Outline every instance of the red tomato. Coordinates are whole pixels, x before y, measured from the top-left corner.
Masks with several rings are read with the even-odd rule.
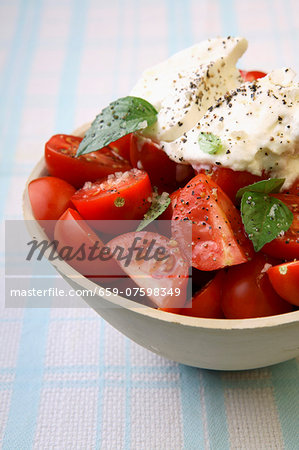
[[[96,228],[105,230],[107,225],[101,223],[102,220],[139,220],[143,218],[150,206],[150,199],[152,195],[152,190],[150,181],[146,172],[137,169],[133,169],[122,174],[111,174],[105,180],[94,183],[86,183],[83,188],[77,191],[72,197],[72,201],[84,219],[97,221]]]
[[[229,268],[224,281],[222,299],[222,309],[226,318],[231,319],[238,319],[262,317],[285,313],[292,311],[292,305],[284,300],[276,293],[271,284],[266,273],[269,267],[271,267],[271,261],[261,253],[257,253],[253,260],[245,264]]]
[[[102,148],[101,150],[77,157],[75,157],[82,138],[74,136],[60,134],[52,136],[45,146],[45,161],[50,175],[56,176],[67,181],[79,189],[87,181],[94,181],[103,178],[112,173],[119,172],[125,172],[131,168],[130,164],[109,147]]]
[[[295,261],[271,267],[267,272],[271,283],[276,292],[284,299],[293,304],[299,307],[299,261]]]
[[[147,295],[156,306],[161,307],[179,307],[183,306],[186,300],[186,292],[188,280],[188,266],[181,255],[178,246],[174,246],[172,241],[165,237],[157,233],[149,232],[133,232],[118,236],[112,240],[106,245],[110,248],[112,253],[119,249],[123,249],[123,253],[119,250],[114,255],[116,260],[126,274],[141,288],[140,296]],[[132,258],[127,265],[125,257],[131,253]],[[120,254],[121,260],[117,259]],[[156,254],[159,250],[160,254]]]
[[[199,165],[194,168],[197,173],[204,173],[210,177],[228,196],[234,204],[236,201],[236,194],[239,189],[256,182],[265,179],[265,177],[254,175],[246,171],[235,171],[229,168],[223,167],[219,167],[215,165]]]
[[[173,232],[180,243],[182,249],[190,246],[189,228],[188,224],[192,224],[192,266],[200,270],[213,270],[232,265],[243,263],[247,261],[252,252],[252,245],[245,235],[240,214],[231,201],[218,185],[205,175],[201,174],[193,178],[180,192],[177,199],[173,214]],[[185,227],[181,226],[183,221],[188,225]],[[176,221],[180,221],[177,228]]]
[[[82,218],[78,212],[73,209],[68,208],[59,219],[56,223],[54,234],[54,238],[58,241],[58,250],[61,256],[66,262],[83,275],[92,278],[100,278],[100,282],[108,282],[110,278],[114,278],[120,275],[120,269],[113,259],[107,260],[99,258],[100,249],[105,245],[103,243],[90,227]],[[73,256],[77,253],[76,257]]]
[[[133,166],[146,171],[149,175],[152,185],[156,187],[161,191],[171,192],[183,185],[194,175],[194,171],[190,165],[179,164],[171,160],[163,150],[160,145],[147,138],[145,138],[139,135],[133,134],[131,142],[130,159]]]
[[[262,251],[267,254],[281,259],[291,260],[295,259],[299,259],[299,197],[295,195],[283,194],[273,194],[271,195],[281,200],[292,212],[294,216],[292,224],[289,230],[284,233],[282,237],[278,237],[269,243],[267,243],[262,249]]]
[[[259,71],[246,71],[240,70],[241,75],[244,80],[244,81],[248,81],[251,82],[260,78],[262,78],[266,76],[267,74],[263,72]]]
[[[128,161],[130,161],[130,151],[132,134],[131,132],[130,134],[126,135],[114,142],[109,144],[109,148],[110,148],[121,157]]]
[[[210,281],[199,291],[193,296],[192,300],[187,303],[184,308],[179,309],[171,308],[162,310],[175,313],[182,315],[195,317],[220,319],[224,317],[221,307],[221,302],[222,288],[225,276],[225,271],[219,271],[215,277]]]
[[[61,215],[71,204],[71,197],[76,192],[75,188],[65,181],[55,177],[41,177],[30,182],[28,186],[28,191],[31,205],[34,217],[39,221],[44,221],[40,224],[46,231],[49,236],[52,237],[54,229],[55,223],[50,221],[56,221]]]

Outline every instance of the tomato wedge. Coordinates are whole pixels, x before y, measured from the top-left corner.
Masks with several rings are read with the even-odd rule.
[[[294,217],[291,227],[283,235],[278,237],[269,243],[266,244],[262,249],[263,252],[271,256],[276,257],[281,259],[285,259],[289,261],[295,259],[299,259],[299,197],[295,195],[289,194],[270,194],[283,202],[293,213]]]
[[[84,219],[97,221],[97,228],[104,231],[107,225],[101,223],[101,221],[110,220],[138,220],[142,219],[149,208],[152,194],[151,184],[147,172],[136,169],[132,169],[124,173],[111,174],[107,178],[100,182],[93,183],[87,182],[82,189],[78,190],[72,197],[72,201]]]
[[[178,245],[174,245],[173,241],[157,233],[140,231],[128,233],[118,236],[106,244],[115,254],[115,258],[122,269],[140,288],[139,295],[143,296],[147,295],[154,304],[161,308],[166,308],[170,307],[179,308],[183,306],[186,301],[186,297],[188,278],[188,266],[181,254]],[[125,258],[131,253],[132,257],[128,264]]]
[[[77,188],[81,188],[86,181],[95,181],[116,172],[125,172],[131,168],[130,163],[124,159],[119,154],[109,147],[102,148],[101,150],[77,157],[75,157],[82,138],[74,136],[61,134],[52,136],[45,146],[45,160],[49,174],[65,180]]]
[[[299,306],[299,261],[295,261],[271,267],[267,272],[271,283],[276,292],[284,299],[294,305]]]
[[[204,287],[193,296],[192,300],[187,303],[185,307],[180,309],[172,308],[160,308],[165,311],[188,316],[206,318],[212,318],[219,319],[224,318],[221,306],[222,287],[224,282],[225,276],[225,271],[219,271],[214,278],[207,283]]]
[[[152,185],[157,187],[159,191],[165,191],[170,193],[179,187],[185,185],[188,180],[194,175],[194,171],[190,165],[179,164],[171,160],[163,150],[159,144],[149,139],[136,134],[133,134],[131,142],[130,159],[133,166],[146,171],[149,175]]]
[[[56,223],[54,234],[54,238],[58,241],[58,250],[61,256],[66,262],[83,275],[89,278],[97,278],[99,282],[108,283],[111,278],[115,278],[120,275],[120,270],[114,259],[107,260],[99,258],[99,251],[104,245],[101,240],[75,209],[68,208]],[[95,250],[91,252],[92,248]]]
[[[273,261],[261,253],[257,253],[251,262],[229,268],[224,281],[222,299],[222,309],[226,318],[231,319],[238,319],[262,317],[285,313],[292,311],[292,305],[281,298],[275,291],[272,286],[266,273],[271,266]]]
[[[228,197],[217,184],[204,174],[199,174],[192,179],[185,187],[181,189],[176,201],[173,214],[173,233],[178,240],[183,251],[190,245],[189,232],[188,224],[192,224],[192,266],[200,270],[213,270],[236,264],[240,264],[246,262],[252,253],[252,245],[245,235],[240,214]],[[176,221],[182,222],[186,222],[187,226],[176,226]]]
[[[194,168],[197,173],[203,173],[209,176],[228,196],[235,205],[236,201],[236,194],[239,189],[254,183],[262,180],[266,178],[261,176],[254,175],[246,171],[235,171],[229,168],[216,166],[217,165],[198,165]]]
[[[257,71],[248,71],[240,70],[241,75],[244,80],[244,81],[251,82],[260,78],[262,78],[266,76],[267,75],[265,72]]]

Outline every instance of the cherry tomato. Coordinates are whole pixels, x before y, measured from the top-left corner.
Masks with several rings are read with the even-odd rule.
[[[82,138],[74,136],[60,134],[52,136],[45,146],[45,160],[49,174],[63,179],[79,189],[87,181],[95,181],[115,172],[125,172],[131,168],[130,163],[109,147],[102,148],[102,149],[79,157],[75,157]]]
[[[231,319],[238,319],[262,317],[285,313],[292,311],[292,305],[279,297],[273,288],[266,273],[272,264],[271,260],[261,253],[257,253],[251,261],[245,264],[229,268],[224,281],[222,299],[222,309],[226,318]]]
[[[262,78],[266,76],[267,74],[263,72],[259,71],[246,71],[240,70],[241,75],[244,80],[244,81],[251,82],[260,78]]]
[[[283,194],[271,194],[272,196],[277,198],[283,202],[293,213],[294,217],[291,227],[281,236],[266,244],[262,249],[263,252],[269,255],[282,259],[291,260],[299,258],[299,197],[295,195]]]
[[[68,208],[57,221],[55,226],[54,237],[58,242],[58,250],[61,256],[66,262],[83,275],[90,278],[100,278],[100,282],[108,282],[110,278],[114,278],[120,275],[120,269],[113,259],[107,260],[99,258],[100,249],[105,245],[103,243],[91,228],[82,218],[78,212],[72,208]]]
[[[115,256],[116,260],[123,270],[142,290],[140,290],[140,296],[147,295],[154,304],[161,308],[174,307],[178,308],[184,305],[186,301],[186,292],[188,280],[188,265],[182,257],[177,245],[175,246],[171,240],[157,233],[149,232],[133,232],[118,236],[106,244],[110,249],[112,253],[119,249]],[[125,257],[131,253],[133,255],[128,264]],[[117,256],[121,255],[121,260]]]
[[[277,294],[287,301],[294,305],[299,306],[299,261],[295,261],[271,267],[267,272],[271,283]]]
[[[157,187],[161,191],[171,192],[183,185],[194,175],[194,171],[190,165],[179,164],[171,160],[163,150],[159,144],[149,139],[136,134],[133,134],[131,142],[130,159],[133,166],[146,171],[149,175],[152,185]]]
[[[130,151],[132,134],[131,132],[130,134],[126,135],[114,142],[109,144],[109,148],[110,148],[121,157],[128,161],[130,161]]]
[[[138,220],[142,219],[149,208],[152,191],[150,180],[146,172],[136,169],[131,170],[121,174],[110,174],[107,178],[100,182],[92,183],[87,182],[82,189],[78,190],[72,197],[72,201],[84,219],[97,221],[97,228],[104,231],[107,226],[100,221],[110,220]]]
[[[190,247],[190,233],[188,224],[192,224],[192,266],[200,270],[213,270],[232,265],[239,264],[246,262],[252,253],[252,245],[245,235],[239,211],[235,207],[227,196],[217,184],[204,174],[199,174],[192,179],[188,183],[180,192],[176,200],[173,215],[173,233],[178,240],[183,251],[186,247]],[[187,223],[186,227],[182,226],[182,222]],[[178,220],[178,227],[176,224]]]
[[[76,192],[75,188],[65,181],[55,177],[41,177],[30,182],[28,186],[28,191],[33,214],[36,220],[41,221],[41,225],[45,230],[49,237],[53,237],[54,227],[55,225],[54,221],[58,219],[61,215],[71,204],[71,197]]]
[[[204,173],[210,177],[228,196],[232,201],[234,203],[236,203],[236,194],[239,189],[251,184],[266,178],[265,177],[254,175],[246,171],[235,171],[229,168],[223,167],[219,167],[215,165],[199,165],[194,168],[197,173]]]
[[[178,309],[174,308],[164,309],[162,310],[175,313],[182,315],[195,317],[220,319],[224,317],[221,306],[221,302],[222,288],[225,276],[225,271],[219,271],[215,277],[210,281],[199,291],[193,296],[192,300],[187,303],[184,308]]]

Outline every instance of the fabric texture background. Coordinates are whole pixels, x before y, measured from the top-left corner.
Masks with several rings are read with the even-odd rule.
[[[259,370],[223,373],[186,367],[161,358],[131,342],[107,324],[90,309],[4,309],[4,247],[2,238],[1,254],[0,367],[0,447],[6,450],[49,449],[132,449],[140,450],[223,449],[299,449],[299,359]],[[248,1],[226,0],[108,0],[0,0],[0,96],[1,193],[0,212],[2,233],[4,219],[18,219],[22,217],[21,198],[25,182],[31,170],[43,153],[44,142],[56,132],[69,133],[77,126],[92,119],[109,101],[127,94],[145,68],[160,61],[177,51],[209,37],[233,35],[245,36],[249,41],[249,48],[239,64],[241,68],[267,70],[287,65],[298,71],[299,2],[295,0],[252,0]]]

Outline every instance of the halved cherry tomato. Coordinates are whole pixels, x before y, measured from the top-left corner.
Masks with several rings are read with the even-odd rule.
[[[130,134],[126,135],[114,142],[109,144],[109,148],[110,148],[121,157],[128,161],[130,161],[130,151],[132,134],[131,132]]]
[[[228,197],[217,184],[204,174],[200,174],[190,180],[186,186],[181,189],[176,201],[173,214],[173,232],[178,240],[182,249],[190,246],[190,232],[188,224],[192,224],[192,266],[200,270],[213,270],[232,265],[239,264],[246,262],[252,253],[252,245],[245,235],[240,214]],[[176,221],[184,222],[188,225],[176,227]]]
[[[75,157],[82,138],[74,136],[61,134],[52,136],[45,146],[45,160],[49,174],[58,177],[67,181],[79,189],[87,181],[95,181],[105,177],[110,174],[117,172],[125,172],[131,168],[130,163],[109,147],[105,147],[100,150],[81,156]]]
[[[33,213],[36,220],[41,221],[41,225],[45,230],[49,237],[53,237],[55,222],[70,205],[71,207],[71,198],[75,192],[75,188],[65,181],[55,177],[41,177],[30,182],[28,186],[28,192]]]
[[[152,185],[157,187],[161,191],[172,192],[179,187],[184,185],[195,173],[190,165],[179,164],[171,160],[163,150],[159,144],[149,139],[136,134],[133,134],[131,142],[130,159],[133,166],[146,171],[149,175]]]
[[[283,202],[292,212],[294,217],[291,227],[283,235],[278,237],[269,243],[266,244],[262,249],[263,252],[269,255],[282,259],[291,260],[299,258],[299,197],[295,195],[287,194],[271,194],[272,196],[277,198]]]
[[[146,172],[136,169],[132,169],[124,173],[118,173],[109,175],[106,179],[100,182],[92,183],[87,182],[82,189],[78,190],[72,197],[72,201],[84,219],[97,221],[97,227],[100,231],[103,226],[105,230],[107,225],[101,223],[101,221],[110,220],[138,220],[142,219],[149,208],[152,191],[150,180]]]
[[[179,309],[173,308],[166,309],[164,308],[160,308],[166,311],[176,313],[182,315],[205,318],[212,318],[219,319],[224,318],[221,306],[221,301],[222,289],[225,276],[225,271],[219,271],[215,277],[210,281],[199,291],[193,296],[192,300],[187,303],[184,308]]]
[[[113,259],[100,258],[99,253],[104,244],[87,223],[83,219],[77,211],[69,207],[62,215],[56,223],[54,234],[54,238],[58,241],[58,250],[60,255],[66,262],[83,275],[87,277],[100,279],[99,281],[106,283],[112,278],[123,275],[123,273]]]
[[[224,281],[222,299],[222,309],[226,318],[231,319],[238,319],[262,317],[285,313],[292,311],[292,305],[281,298],[275,291],[272,286],[266,273],[271,266],[273,261],[265,256],[261,253],[257,253],[251,262],[229,268]]]
[[[248,71],[240,70],[241,75],[244,80],[244,81],[248,81],[251,82],[260,78],[262,78],[266,76],[267,74],[263,72],[259,71]]]
[[[188,280],[188,266],[181,254],[178,245],[174,245],[173,241],[157,233],[149,232],[133,232],[118,236],[105,245],[110,248],[112,253],[115,252],[115,259],[127,275],[141,288],[138,295],[147,295],[156,306],[165,308],[172,307],[178,308],[183,306],[186,301],[186,292]],[[132,257],[127,265],[125,257],[131,253]]]
[[[276,292],[284,299],[294,305],[299,306],[299,261],[295,261],[271,267],[267,272],[271,283]]]
[[[266,177],[254,175],[246,171],[235,171],[229,168],[216,166],[217,165],[203,165],[199,165],[194,168],[197,173],[203,173],[207,175],[226,193],[233,203],[236,203],[236,194],[239,189],[256,182],[265,179]]]

